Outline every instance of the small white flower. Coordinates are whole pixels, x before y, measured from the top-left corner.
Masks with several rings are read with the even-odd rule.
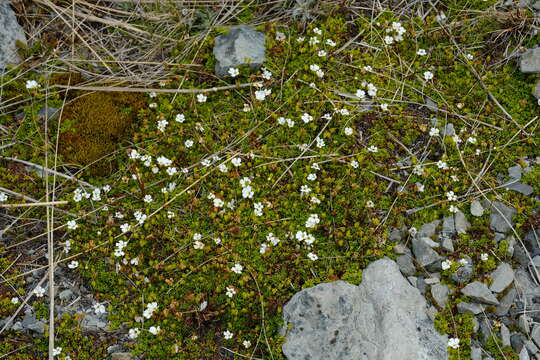
[[[201,161],[201,165],[204,165],[202,166],[207,167],[211,165],[211,160],[209,159],[205,159]]]
[[[68,265],[67,264],[68,268],[73,269],[77,268],[79,266],[79,262],[75,260],[71,261]]]
[[[75,220],[71,220],[67,222],[67,228],[71,230],[75,230],[78,226]]]
[[[158,104],[156,103],[150,103],[149,106],[149,108],[157,108]]]
[[[317,176],[315,173],[312,173],[307,176],[307,180],[312,181],[316,180]]]
[[[454,349],[456,349],[460,347],[460,342],[459,338],[450,338],[448,341],[448,347],[450,347]]]
[[[228,72],[231,77],[233,77],[233,78],[238,76],[239,74],[239,69],[231,67],[232,68],[229,68]]]
[[[36,288],[34,288],[33,292],[36,297],[43,297],[45,293],[45,289],[38,285]]]
[[[198,233],[194,233],[193,238],[193,240],[198,241],[196,240],[201,240],[202,238],[202,234]]]
[[[465,266],[466,265],[468,264],[468,260],[464,258],[460,259],[459,262],[460,264]]]
[[[441,266],[442,270],[447,270],[451,268],[452,263],[449,259],[445,260],[441,262]]]
[[[447,192],[446,193],[446,194],[448,201],[457,201],[457,196],[453,191],[449,191]]]
[[[97,188],[92,191],[92,200],[95,201],[100,201],[101,199],[101,189]]]
[[[387,111],[389,110],[388,105],[387,103],[381,103],[380,106],[383,111]]]
[[[299,37],[295,40],[299,43],[301,43],[305,41],[305,38],[303,37]]]
[[[473,60],[474,56],[472,54],[468,53],[465,55],[465,58],[468,60]]]
[[[234,334],[228,330],[227,330],[223,332],[224,338],[227,339],[227,340],[232,338]]]
[[[160,326],[152,326],[149,328],[149,332],[154,335],[156,335],[161,331]]]
[[[39,87],[40,86],[37,81],[33,80],[27,80],[26,83],[26,88],[29,89],[35,89]]]
[[[279,117],[277,120],[277,121],[279,125],[283,125],[287,122],[286,121],[284,117]]]
[[[237,263],[230,269],[237,274],[241,274],[243,269],[243,266],[240,264]]]
[[[251,346],[251,342],[248,340],[244,340],[242,343],[245,348],[249,348]]]
[[[286,39],[286,35],[284,33],[277,31],[276,34],[276,38],[275,36],[276,41],[282,41]]]
[[[143,200],[146,203],[151,203],[153,200],[152,196],[148,194],[146,195],[145,196]]]
[[[183,123],[185,120],[185,115],[183,114],[177,114],[175,118],[175,121],[179,123]]]
[[[131,328],[133,329],[129,329],[128,334],[129,338],[131,339],[135,339],[139,336],[140,332],[140,329],[138,328]]]
[[[365,91],[360,89],[359,88],[356,92],[355,96],[361,99],[364,99],[366,95]]]
[[[272,73],[268,70],[266,68],[262,68],[263,72],[262,77],[267,80],[270,80],[272,77]]]
[[[300,189],[300,192],[302,196],[305,195],[309,194],[311,191],[310,187],[306,185],[302,185]]]
[[[245,198],[253,198],[254,192],[251,186],[249,185],[248,185],[242,189],[242,197]]]
[[[373,146],[369,146],[367,150],[369,151],[367,152],[377,153],[378,151],[378,147],[371,145]]]
[[[456,182],[460,180],[459,179],[458,176],[454,175],[451,175],[451,176],[452,181]]]
[[[446,15],[445,14],[441,12],[441,13],[436,16],[435,19],[438,21],[436,22],[441,22],[441,23],[445,22],[446,19]]]
[[[265,100],[265,98],[271,94],[271,90],[269,89],[261,89],[263,90],[259,90],[255,91],[255,97],[256,99],[261,101]]]
[[[189,148],[193,146],[194,142],[192,140],[188,139],[189,140],[186,140],[184,144],[186,148]]]
[[[308,219],[307,219],[305,224],[306,228],[313,228],[318,224],[320,223],[320,220],[317,214],[311,214]]]
[[[316,137],[316,144],[317,148],[321,148],[325,146],[325,143],[323,139],[319,137]]]
[[[369,72],[372,71],[372,67],[369,65],[367,65],[363,67],[363,71],[364,70]]]
[[[412,236],[413,236],[417,233],[417,229],[414,227],[412,227],[408,229],[408,233]]]
[[[161,156],[156,159],[159,165],[164,166],[170,166],[172,164],[172,160],[169,159],[163,156]]]
[[[226,289],[226,296],[230,297],[231,298],[236,294],[236,290],[232,287],[227,286]]]
[[[224,201],[218,198],[215,198],[213,201],[214,206],[220,208],[224,206]]]
[[[477,143],[477,141],[476,137],[469,137],[467,140],[468,143],[475,144]]]
[[[52,354],[53,356],[57,356],[61,354],[62,350],[62,347],[55,347],[54,349],[53,347]]]
[[[359,164],[356,160],[352,160],[350,163],[351,166],[356,169],[357,167],[358,169]]]
[[[97,315],[105,314],[106,313],[106,309],[104,305],[99,303],[97,303],[93,305],[94,313]]]
[[[387,45],[389,45],[393,43],[394,42],[394,38],[391,36],[385,36],[384,40]]]
[[[315,261],[318,259],[318,256],[314,253],[311,252],[307,254],[307,256],[310,260]]]
[[[320,167],[318,163],[313,163],[311,166],[312,169],[318,171],[320,170]]]
[[[260,254],[264,254],[266,251],[268,247],[269,246],[265,243],[263,243],[262,245],[261,243],[260,251],[259,249]]]
[[[228,170],[228,166],[227,168],[226,164],[222,163],[218,166],[219,171],[223,173],[226,173]]]
[[[459,209],[458,208],[458,207],[454,205],[450,205],[449,210],[452,213],[457,213]]]
[[[313,119],[313,118],[310,114],[304,113],[301,118],[302,119],[304,123],[308,123],[312,121]]]
[[[168,121],[166,120],[161,120],[157,122],[157,126],[159,131],[162,132],[164,132],[166,128],[167,124],[168,126]]]
[[[137,266],[139,264],[139,260],[138,257],[136,257],[130,260],[130,264],[133,265]]]
[[[19,302],[19,298],[17,297],[12,297],[11,299],[11,303],[14,304],[18,304]]]
[[[423,175],[425,171],[421,164],[415,164],[413,168],[413,173],[416,175],[421,176]]]
[[[425,80],[427,81],[432,80],[434,75],[433,74],[433,73],[429,71],[425,71],[423,74]]]
[[[148,94],[150,98],[154,98],[158,96],[157,95],[156,92],[151,92]]]
[[[326,42],[327,45],[331,47],[335,47],[337,44],[331,39],[327,39]]]
[[[368,83],[367,86],[368,91],[368,95],[372,97],[376,96],[378,89],[376,86],[371,83]]]
[[[420,192],[424,192],[425,187],[424,185],[420,183],[416,183],[417,191]]]
[[[256,216],[262,216],[263,214],[262,210],[263,212],[264,205],[261,203],[259,202],[254,204],[254,212]]]
[[[201,93],[196,96],[198,102],[201,103],[208,101],[207,100],[207,96]]]
[[[462,141],[457,134],[456,134],[452,136],[452,139],[454,143],[458,144],[462,142]]]
[[[320,28],[315,27],[313,30],[314,33],[318,35],[322,35],[322,30],[318,29]]]
[[[417,54],[417,55],[422,56],[426,56],[427,54],[426,50],[424,49],[418,49]]]
[[[242,162],[242,160],[243,159],[236,157],[232,159],[231,162],[235,167],[240,167]]]
[[[296,123],[289,118],[286,119],[287,125],[290,128],[292,128],[295,124]]]
[[[373,201],[372,200],[368,200],[366,203],[366,207],[369,208],[374,208],[374,206],[375,206]]]
[[[349,136],[353,134],[353,129],[350,127],[346,127],[344,130],[345,135]]]
[[[0,203],[7,201],[8,197],[6,193],[0,191]]]
[[[168,167],[166,171],[168,175],[170,175],[171,176],[176,174],[177,172],[177,168],[175,167]]]
[[[489,257],[490,256],[486,253],[482,253],[480,257],[482,261],[487,261]]]
[[[316,197],[314,196],[312,196],[310,200],[310,202],[316,204],[320,204],[321,201]]]
[[[436,163],[438,168],[443,169],[448,169],[448,167],[447,163],[441,160],[440,160]]]
[[[327,56],[327,52],[324,50],[319,50],[317,54],[318,54],[319,57],[323,57]]]
[[[429,135],[432,136],[439,136],[440,132],[441,131],[437,128],[433,127],[430,130]]]
[[[157,302],[151,302],[149,303],[148,303],[146,308],[143,313],[144,318],[149,319],[151,318],[154,312],[158,307],[158,306]]]

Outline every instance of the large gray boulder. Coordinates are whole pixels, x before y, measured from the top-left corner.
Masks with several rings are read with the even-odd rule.
[[[540,47],[536,47],[526,51],[526,52],[522,54],[519,60],[520,71],[524,73],[540,73]]]
[[[23,29],[18,23],[16,17],[7,0],[0,0],[0,71],[10,64],[15,64],[21,61],[17,50],[16,41],[20,41],[26,44],[26,38]]]
[[[213,52],[216,59],[215,72],[218,77],[224,77],[228,75],[228,70],[232,67],[237,67],[241,65],[249,64],[251,69],[256,69],[260,67],[265,60],[265,37],[263,33],[256,31],[252,28],[247,26],[239,26],[234,28],[227,34],[216,37]]]
[[[437,333],[426,311],[426,302],[417,289],[410,285],[401,274],[395,261],[385,258],[372,263],[364,270],[362,283],[358,286],[342,281],[321,284],[305,289],[294,295],[284,308],[283,315],[285,326],[281,331],[287,340],[282,346],[283,352],[289,360],[396,360],[432,360],[447,359],[447,337]]]

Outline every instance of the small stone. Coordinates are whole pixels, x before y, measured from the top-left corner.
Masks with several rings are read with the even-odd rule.
[[[539,79],[536,83],[536,84],[533,91],[533,95],[534,95],[536,99],[540,99],[540,81]]]
[[[473,332],[476,333],[478,332],[480,325],[476,317],[473,317],[472,321],[473,325]]]
[[[412,240],[413,250],[416,259],[420,266],[425,267],[441,260],[441,256],[431,247],[432,240],[428,238],[415,238]]]
[[[442,241],[442,248],[447,251],[450,252],[454,252],[454,249],[452,239],[448,237],[444,237]]]
[[[485,284],[477,281],[470,283],[464,287],[460,292],[474,300],[493,305],[498,305],[499,303],[497,299],[488,288]]]
[[[514,272],[512,268],[509,264],[505,263],[501,263],[491,274],[493,280],[489,288],[492,292],[499,293],[505,289],[513,282],[514,278]]]
[[[442,234],[448,236],[455,234],[455,227],[454,216],[447,216],[443,218]]]
[[[464,302],[463,301],[457,304],[457,309],[460,314],[470,314],[477,315],[483,312],[484,308],[484,306],[480,304]]]
[[[454,219],[455,231],[459,234],[466,234],[467,230],[469,229],[471,225],[468,221],[465,216],[461,211],[457,211],[454,215]]]
[[[405,231],[402,229],[392,229],[389,234],[389,240],[392,241],[399,242],[405,237],[406,231]]]
[[[536,47],[526,51],[526,52],[522,54],[519,60],[520,71],[524,73],[540,73],[540,47]]]
[[[471,360],[482,360],[482,358],[481,349],[477,347],[471,347]]]
[[[131,353],[127,352],[119,352],[111,354],[111,360],[131,360]]]
[[[425,278],[424,281],[427,285],[432,285],[440,283],[440,279],[436,277],[432,277],[428,278]]]
[[[508,245],[507,250],[507,254],[511,257],[513,257],[514,253],[514,246],[515,248],[516,241],[513,235],[509,235],[505,240],[507,241]]]
[[[523,314],[519,316],[518,321],[518,326],[522,331],[525,334],[529,334],[530,330],[530,325],[531,321],[532,321],[530,317],[525,314]]]
[[[394,253],[398,254],[399,255],[410,254],[410,250],[403,244],[400,243],[393,246]]]
[[[506,233],[511,230],[514,224],[513,217],[516,213],[515,209],[497,201],[493,201],[490,205],[491,212],[490,217],[490,227],[493,231],[502,233]]]
[[[526,341],[524,345],[530,353],[535,354],[537,353],[539,349],[538,348],[534,343],[533,341],[529,340],[527,341]]]
[[[506,325],[502,324],[501,325],[500,330],[500,334],[501,340],[503,347],[511,346],[510,338],[510,334],[509,330]]]
[[[416,269],[413,262],[412,257],[409,255],[401,255],[396,258],[396,263],[397,263],[400,270],[405,276],[411,276],[415,274],[416,273]]]
[[[21,58],[18,51],[17,44],[18,41],[26,44],[26,38],[23,29],[19,24],[13,10],[11,9],[9,1],[0,1],[0,24],[2,24],[2,29],[0,33],[0,71],[10,64],[16,64],[20,62]]]
[[[69,289],[68,289],[61,291],[58,296],[62,300],[68,300],[73,296],[73,292]]]
[[[532,340],[536,343],[536,345],[540,346],[540,325],[536,324],[535,324],[531,332],[530,336]]]
[[[491,326],[489,319],[486,317],[482,317],[480,321],[480,332],[482,336],[482,343],[486,343],[489,338],[490,338],[492,333]]]
[[[431,97],[426,96],[424,97],[425,101],[425,105],[431,112],[435,112],[434,113],[438,111],[438,107],[437,103],[430,98]]]
[[[511,345],[515,352],[519,353],[524,346],[524,344],[527,340],[527,337],[523,334],[519,332],[516,332],[511,335],[510,342],[511,340]]]
[[[417,278],[416,287],[420,292],[423,296],[425,294],[427,287],[427,286],[426,282],[425,282],[423,277],[419,277]]]
[[[519,354],[519,360],[530,360],[527,349],[525,346],[523,346]]]
[[[459,283],[464,283],[468,281],[471,277],[472,276],[474,269],[474,265],[473,267],[472,261],[469,260],[466,265],[460,265],[460,267],[453,273],[451,275],[452,280]]]
[[[444,309],[448,300],[449,291],[448,286],[438,283],[439,284],[432,285],[431,288],[431,294],[439,307]]]
[[[432,238],[435,233],[437,228],[441,222],[440,220],[435,220],[429,223],[423,224],[419,231],[417,232],[416,237],[420,238],[423,237]]]
[[[227,34],[216,37],[213,53],[216,58],[215,72],[218,77],[222,77],[227,76],[230,68],[248,64],[251,69],[257,69],[265,62],[265,37],[263,33],[256,31],[252,27],[242,25],[234,28]]]
[[[472,215],[476,217],[480,217],[482,216],[484,212],[484,208],[482,206],[481,202],[477,200],[473,200],[470,207],[470,211]]]
[[[426,312],[431,321],[435,321],[436,317],[437,312],[438,313],[437,309],[433,306],[430,306],[427,310]]]
[[[407,277],[407,279],[412,286],[416,287],[417,280],[418,278],[414,276],[411,276]]]

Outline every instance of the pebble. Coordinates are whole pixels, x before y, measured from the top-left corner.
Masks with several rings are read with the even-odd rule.
[[[493,280],[489,288],[492,292],[499,293],[503,291],[513,282],[514,278],[514,272],[512,268],[509,264],[505,263],[501,263],[491,274]]]
[[[484,208],[482,206],[481,202],[477,200],[473,200],[470,207],[470,211],[472,215],[476,217],[480,217],[482,216],[484,212]]]
[[[467,284],[462,290],[461,288],[461,293],[469,297],[474,300],[493,305],[497,305],[500,303],[497,299],[488,288],[485,284],[478,281]]]
[[[431,286],[431,294],[439,307],[444,309],[448,300],[449,291],[448,286],[439,283]]]

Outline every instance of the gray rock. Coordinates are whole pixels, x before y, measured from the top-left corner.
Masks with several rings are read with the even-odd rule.
[[[495,314],[498,316],[503,316],[507,314],[509,310],[513,303],[517,293],[515,289],[511,288],[500,300],[500,304],[496,307]]]
[[[451,274],[451,279],[456,282],[460,283],[464,283],[468,281],[471,277],[473,273],[474,269],[474,267],[472,263],[473,262],[469,260],[466,265],[460,265],[460,266],[455,272]]]
[[[455,226],[454,217],[452,216],[448,216],[443,218],[442,234],[448,236],[455,234]]]
[[[530,317],[525,314],[523,314],[519,316],[518,321],[518,326],[524,334],[529,334],[530,330],[530,325],[532,321]]]
[[[401,255],[396,258],[396,261],[398,265],[401,272],[406,276],[411,276],[415,274],[416,273],[416,269],[412,260],[412,257],[409,255]]]
[[[21,327],[23,330],[27,330],[43,334],[44,332],[45,323],[42,321],[37,319],[35,313],[29,309],[25,310],[25,315],[21,323]]]
[[[439,283],[431,286],[431,294],[439,307],[444,309],[448,300],[449,294],[449,290],[447,286]]]
[[[480,325],[476,317],[473,317],[472,321],[473,325],[473,332],[476,333],[478,332]]]
[[[493,280],[489,288],[492,292],[499,293],[505,289],[513,282],[514,278],[514,272],[511,265],[506,263],[502,263],[490,274]]]
[[[508,245],[507,249],[507,253],[511,258],[512,256],[513,258],[516,241],[513,235],[509,235],[505,240],[507,241]]]
[[[535,324],[530,334],[531,339],[535,342],[536,345],[540,346],[540,325],[536,324]]]
[[[398,254],[399,255],[412,255],[412,253],[405,244],[400,243],[393,246],[394,253]]]
[[[519,354],[519,360],[530,360],[528,353],[528,352],[525,346],[523,346]]]
[[[482,353],[480,348],[476,347],[471,347],[471,360],[482,360]]]
[[[462,288],[460,292],[474,300],[488,304],[494,305],[498,305],[499,303],[497,299],[488,288],[485,284],[478,281],[467,284],[463,289]]]
[[[502,322],[500,329],[500,334],[501,340],[503,347],[510,346],[511,346],[510,337],[510,332],[506,325],[503,323]]]
[[[538,348],[534,343],[533,341],[529,340],[527,341],[526,341],[524,345],[527,350],[532,354],[537,354],[538,350]]]
[[[397,242],[400,242],[405,237],[406,233],[406,229],[402,229],[392,229],[389,234],[389,240]]]
[[[483,316],[480,320],[480,332],[482,336],[482,343],[484,343],[485,344],[492,335],[492,331],[490,322],[488,318]]]
[[[455,231],[459,234],[465,234],[468,229],[469,229],[471,225],[467,220],[465,216],[462,212],[458,210],[454,215],[454,219]]]
[[[540,287],[535,284],[528,272],[525,269],[519,268],[515,270],[514,277],[514,287],[517,293],[513,304],[514,306],[511,313],[521,313],[526,312],[537,321],[540,321]]]
[[[540,255],[540,229],[536,229],[538,230],[527,232],[523,238],[523,241],[528,250],[531,254],[531,256],[535,256]]]
[[[526,52],[522,54],[519,60],[520,71],[524,73],[540,73],[540,47],[536,47],[526,51]]]
[[[432,285],[440,283],[440,278],[439,278],[436,276],[431,276],[433,277],[425,278],[424,281],[427,285]]]
[[[491,212],[490,217],[490,228],[494,231],[502,233],[505,233],[511,230],[514,224],[513,217],[516,213],[515,209],[497,201],[492,201],[490,205]]]
[[[511,334],[511,345],[514,350],[518,353],[519,353],[524,346],[525,342],[527,341],[527,337],[523,334],[518,332]]]
[[[18,23],[14,11],[11,9],[9,1],[0,1],[0,71],[10,64],[18,64],[21,60],[18,52],[17,41],[20,41],[26,45],[26,38],[22,28]]]
[[[39,118],[46,118],[47,116],[47,119],[52,120],[57,119],[60,115],[60,108],[51,107],[51,106],[46,105],[40,109],[37,114],[38,119]]]
[[[435,112],[434,113],[438,111],[438,107],[437,103],[430,98],[431,97],[426,96],[424,97],[425,101],[425,105],[431,112]]]
[[[119,352],[111,354],[111,360],[130,360],[132,359],[131,354],[132,353],[126,352]]]
[[[234,28],[227,34],[216,37],[213,52],[217,60],[215,68],[216,75],[219,77],[227,76],[229,68],[249,64],[250,69],[256,69],[260,67],[265,60],[265,37],[263,33],[256,31],[252,28],[247,26],[239,26]]]
[[[416,287],[420,292],[423,296],[425,294],[427,287],[427,285],[423,277],[418,277],[416,283]]]
[[[281,330],[287,341],[281,347],[288,360],[378,359],[377,360],[403,359],[432,360],[447,359],[447,337],[438,334],[427,314],[425,300],[414,287],[410,286],[400,273],[396,263],[388,259],[382,259],[372,263],[364,270],[362,283],[358,287],[342,281],[320,284],[314,287],[305,289],[294,295],[284,308],[283,317],[286,326]]]
[[[61,291],[58,295],[58,297],[62,300],[68,300],[73,296],[73,292],[69,289],[68,289]]]
[[[480,304],[474,303],[470,303],[462,301],[462,302],[458,303],[457,305],[457,309],[460,314],[470,314],[477,315],[483,312],[484,308],[484,306]]]
[[[429,223],[423,224],[419,231],[417,232],[416,237],[420,238],[423,237],[432,238],[435,233],[437,228],[439,225],[441,221],[439,220],[435,220]]]
[[[476,200],[473,200],[471,203],[470,210],[471,214],[476,217],[480,217],[483,215],[484,211],[484,209],[480,201]]]
[[[450,252],[454,252],[454,249],[452,239],[448,237],[443,237],[442,242],[442,248],[447,251]]]
[[[536,84],[533,91],[533,95],[534,95],[536,99],[540,99],[540,81],[539,79],[536,83]]]
[[[426,267],[436,262],[440,262],[441,257],[431,246],[432,241],[428,238],[414,238],[412,241],[412,247],[414,255],[416,259],[420,266]]]

